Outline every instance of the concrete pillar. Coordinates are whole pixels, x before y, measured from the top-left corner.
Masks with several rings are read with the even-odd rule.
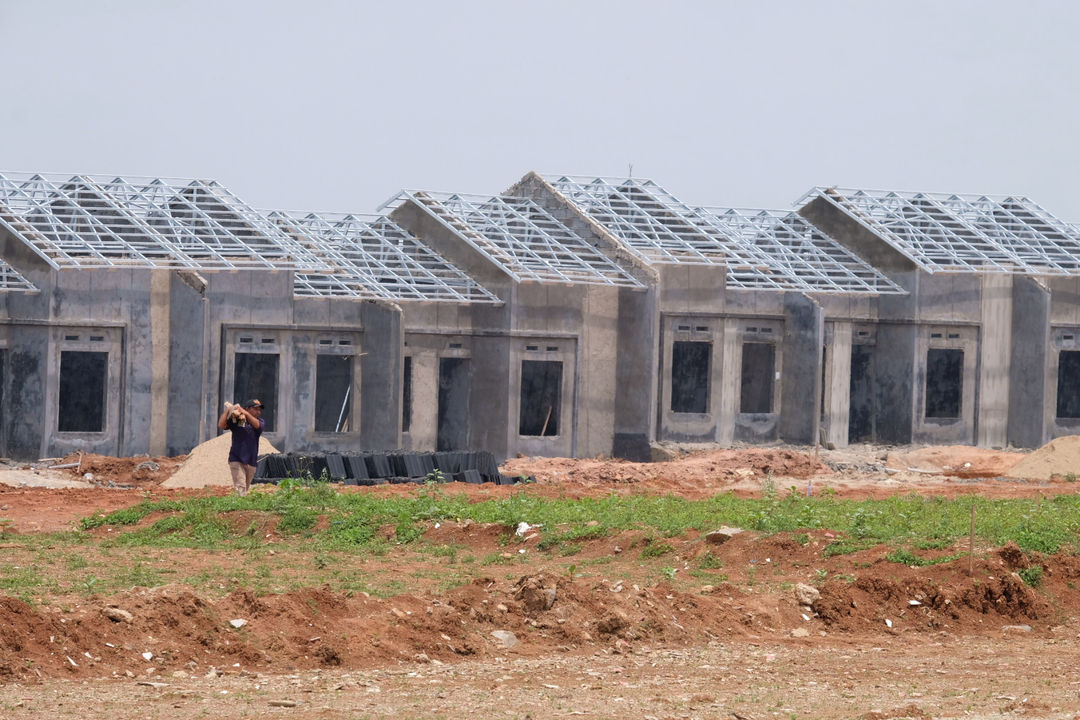
[[[819,435],[822,376],[822,352],[824,337],[823,315],[820,306],[812,299],[799,293],[786,293],[784,301],[785,314],[779,428],[779,437],[785,442],[803,444],[817,444]]]
[[[1048,387],[1048,374],[1049,366],[1051,293],[1035,279],[1017,276],[1012,284],[1011,325],[1011,341],[1009,371],[1007,440],[1009,444],[1022,448],[1037,448],[1049,440],[1049,431],[1047,406],[1053,407],[1052,399],[1047,394],[1057,391]]]
[[[914,410],[914,383],[915,377],[917,326],[909,323],[880,323],[877,329],[877,341],[874,359],[876,391],[875,402],[877,442],[889,444],[910,444],[913,436]]]
[[[828,349],[825,383],[826,411],[827,424],[826,433],[826,442],[838,447],[846,447],[848,443],[849,431],[852,324],[848,322],[834,322],[832,326],[832,342]]]
[[[614,435],[611,453],[615,457],[638,461],[648,461],[650,457],[650,441],[656,437],[656,406],[658,389],[659,315],[655,288],[646,291],[623,288],[618,291],[618,330],[616,338],[618,349],[615,360]]]
[[[716,420],[717,433],[716,442],[722,445],[731,445],[734,441],[734,431],[738,409],[741,360],[741,344],[739,336],[739,320],[730,317],[723,322],[721,366],[713,372],[713,376],[721,384],[719,410]]]
[[[986,275],[982,277],[981,307],[982,325],[981,331],[977,404],[975,415],[976,429],[976,445],[983,447],[1004,447],[1007,443],[1007,431],[1009,411],[1011,348],[1013,315],[1012,304],[1012,277],[1008,275]]]
[[[151,456],[163,456],[168,454],[168,418],[170,347],[171,330],[170,321],[171,271],[165,270],[152,270],[150,280],[150,322],[151,344],[150,420],[148,450]]]

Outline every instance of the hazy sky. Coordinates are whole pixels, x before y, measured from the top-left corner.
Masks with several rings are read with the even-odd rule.
[[[258,208],[370,212],[402,187],[496,194],[528,172],[614,176],[651,177],[688,203],[786,209],[813,185],[1027,195],[1063,219],[1080,222],[1080,3],[1001,0],[725,2],[447,1],[425,2],[0,0],[0,170],[215,178]]]

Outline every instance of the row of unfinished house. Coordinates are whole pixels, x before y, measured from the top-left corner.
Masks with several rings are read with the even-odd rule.
[[[648,457],[652,441],[731,443],[938,443],[1033,447],[1080,427],[1080,231],[1025,198],[814,188],[787,211],[690,206],[647,180],[528,175],[498,196],[403,191],[372,215],[257,211],[214,181],[0,174],[0,455],[23,459],[61,456],[75,450],[114,455],[179,455],[215,435],[222,402],[257,397],[265,403],[266,437],[283,451],[485,449],[502,458],[515,455]]]

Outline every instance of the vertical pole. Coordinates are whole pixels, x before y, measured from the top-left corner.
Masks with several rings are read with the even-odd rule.
[[[973,559],[975,539],[975,523],[976,511],[974,502],[971,507],[970,535],[969,542],[969,576],[973,576]]]

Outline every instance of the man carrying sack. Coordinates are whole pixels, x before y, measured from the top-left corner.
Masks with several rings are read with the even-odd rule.
[[[260,438],[264,427],[262,417],[263,404],[256,398],[239,405],[226,402],[225,409],[218,422],[219,430],[231,430],[232,440],[228,462],[235,492],[240,495],[247,495],[256,471]]]

